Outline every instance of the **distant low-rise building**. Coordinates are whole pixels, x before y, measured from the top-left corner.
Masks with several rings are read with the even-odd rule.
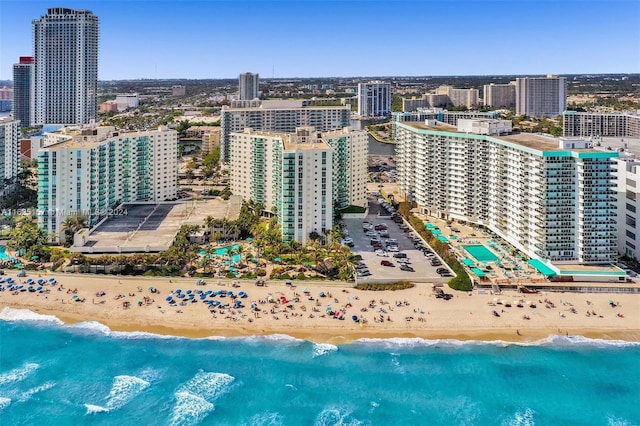
[[[182,85],[175,85],[171,87],[172,92],[172,96],[175,97],[181,97],[186,95],[186,87]]]
[[[117,103],[113,100],[109,100],[99,104],[99,111],[103,113],[118,112],[118,107]]]
[[[220,147],[220,140],[221,130],[219,126],[214,126],[210,131],[206,132],[202,135],[202,154],[208,154],[213,150]]]
[[[117,95],[115,101],[117,105],[118,111],[124,111],[128,109],[135,108],[139,107],[139,99],[138,94],[120,94],[122,95]]]

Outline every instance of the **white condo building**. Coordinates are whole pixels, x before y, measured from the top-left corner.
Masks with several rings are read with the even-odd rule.
[[[526,115],[532,117],[555,117],[561,114],[566,108],[566,78],[553,75],[548,75],[545,77],[524,77],[516,79],[516,115]]]
[[[573,137],[627,137],[640,138],[640,114],[628,112],[602,113],[563,111],[563,135]]]
[[[255,74],[248,72],[239,75],[239,100],[251,100],[255,99],[259,97],[259,74]]]
[[[483,102],[485,106],[496,108],[510,108],[515,106],[516,94],[516,87],[514,83],[504,84],[497,84],[491,83],[483,86]]]
[[[391,112],[391,84],[387,82],[377,81],[373,81],[366,83],[358,83],[357,94],[358,103],[357,114],[362,117],[371,117],[388,116]]]
[[[35,99],[34,118],[35,124],[87,124],[98,117],[97,89],[98,73],[98,18],[90,11],[65,8],[49,8],[47,14],[33,21],[34,47]]]
[[[618,208],[618,249],[621,254],[640,261],[640,158],[632,155],[621,155],[617,162],[617,175]]]
[[[486,226],[515,247],[531,257],[547,264],[599,264],[615,262],[617,258],[615,170],[614,165],[619,152],[592,150],[588,141],[573,139],[557,139],[530,134],[500,136],[460,133],[456,127],[432,121],[427,123],[411,122],[396,122],[398,178],[400,189],[424,213],[436,217],[461,220]]]
[[[243,106],[238,108],[223,106],[221,113],[221,133],[220,137],[221,161],[226,162],[230,161],[230,153],[231,133],[243,132],[247,128],[259,131],[285,133],[294,133],[298,127],[310,126],[321,132],[341,129],[350,125],[351,111],[350,105],[332,106],[314,106],[312,101],[298,100],[275,100],[271,101],[253,101],[250,106]]]
[[[132,94],[125,94],[117,95],[115,101],[118,111],[124,111],[131,108],[137,108],[139,105],[139,97],[137,93]]]
[[[319,133],[311,127],[303,127],[290,134],[255,131],[248,129],[241,133],[232,133],[230,172],[231,189],[234,194],[263,203],[266,210],[277,214],[284,242],[294,240],[304,244],[312,231],[322,235],[333,227],[334,208],[345,208],[351,205],[366,206],[366,198],[368,139],[367,132],[355,131],[348,128],[338,131]]]
[[[18,175],[20,163],[20,151],[19,147],[20,127],[20,121],[8,117],[0,118],[0,194],[4,194]]]
[[[450,104],[457,107],[460,106],[465,106],[469,109],[473,109],[479,105],[479,93],[478,89],[466,88],[460,89],[445,85],[439,87],[436,91],[436,95],[446,95]]]
[[[110,209],[114,209],[122,203],[140,201],[158,202],[177,199],[177,132],[161,125],[157,130],[125,133],[116,131],[114,127],[68,127],[52,133],[45,133],[41,150],[38,155],[38,222],[47,233],[62,234],[61,224],[68,215],[81,214],[86,217],[91,228],[107,216]]]

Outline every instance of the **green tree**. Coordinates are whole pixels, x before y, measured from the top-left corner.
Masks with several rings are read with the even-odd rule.
[[[82,229],[87,227],[87,219],[84,215],[79,214],[75,215],[70,215],[66,217],[62,224],[62,229],[64,233],[64,239],[63,244],[68,247],[73,244],[73,238],[76,232]]]
[[[16,221],[14,229],[11,231],[7,245],[11,248],[17,251],[25,252],[27,258],[42,254],[43,248],[47,242],[48,238],[47,235],[42,228],[41,228],[27,216],[23,216]]]

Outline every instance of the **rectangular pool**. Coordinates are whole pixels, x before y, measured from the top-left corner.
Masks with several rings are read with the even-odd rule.
[[[472,256],[476,259],[481,262],[486,262],[497,261],[499,258],[490,250],[483,245],[478,244],[476,245],[463,245],[463,248]]]

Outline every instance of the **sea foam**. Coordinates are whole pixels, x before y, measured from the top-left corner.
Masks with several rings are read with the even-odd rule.
[[[535,413],[531,408],[527,408],[522,411],[517,411],[513,416],[513,417],[502,423],[505,426],[535,426],[535,421],[534,417]]]
[[[11,322],[16,321],[47,322],[52,323],[59,325],[61,325],[64,323],[59,319],[52,315],[46,315],[37,313],[27,309],[20,309],[5,307],[0,312],[0,320]]]
[[[317,357],[329,354],[330,353],[338,351],[338,347],[334,345],[330,344],[322,343],[317,343],[313,345],[313,358]]]
[[[25,363],[23,366],[10,370],[6,373],[0,374],[0,385],[5,385],[15,383],[21,381],[25,379],[35,372],[40,366],[36,363]]]
[[[1,412],[11,404],[11,399],[9,398],[4,397],[0,397],[0,412]]]
[[[86,414],[88,415],[100,413],[109,411],[107,408],[100,406],[89,404],[84,404],[87,410]]]
[[[114,376],[114,381],[110,392],[107,398],[106,408],[109,410],[114,410],[120,408],[129,402],[144,390],[150,386],[150,383],[138,377],[125,375]]]
[[[176,404],[173,411],[170,423],[172,425],[185,425],[196,424],[202,421],[214,407],[213,401],[214,401],[229,390],[229,386],[236,379],[228,374],[202,371],[197,373],[194,377],[179,388],[175,394],[176,400]]]
[[[315,422],[315,426],[338,426],[336,425],[345,426],[359,426],[363,424],[363,422],[351,416],[352,410],[345,407],[337,407],[333,406],[323,409],[322,411],[318,416]]]
[[[34,395],[52,388],[55,386],[55,382],[45,382],[43,384],[27,390],[27,391],[21,393],[17,399],[17,400],[21,402],[25,402],[29,400]]]
[[[280,426],[285,424],[283,417],[279,413],[271,412],[266,412],[254,415],[250,418],[249,423],[250,426]]]

